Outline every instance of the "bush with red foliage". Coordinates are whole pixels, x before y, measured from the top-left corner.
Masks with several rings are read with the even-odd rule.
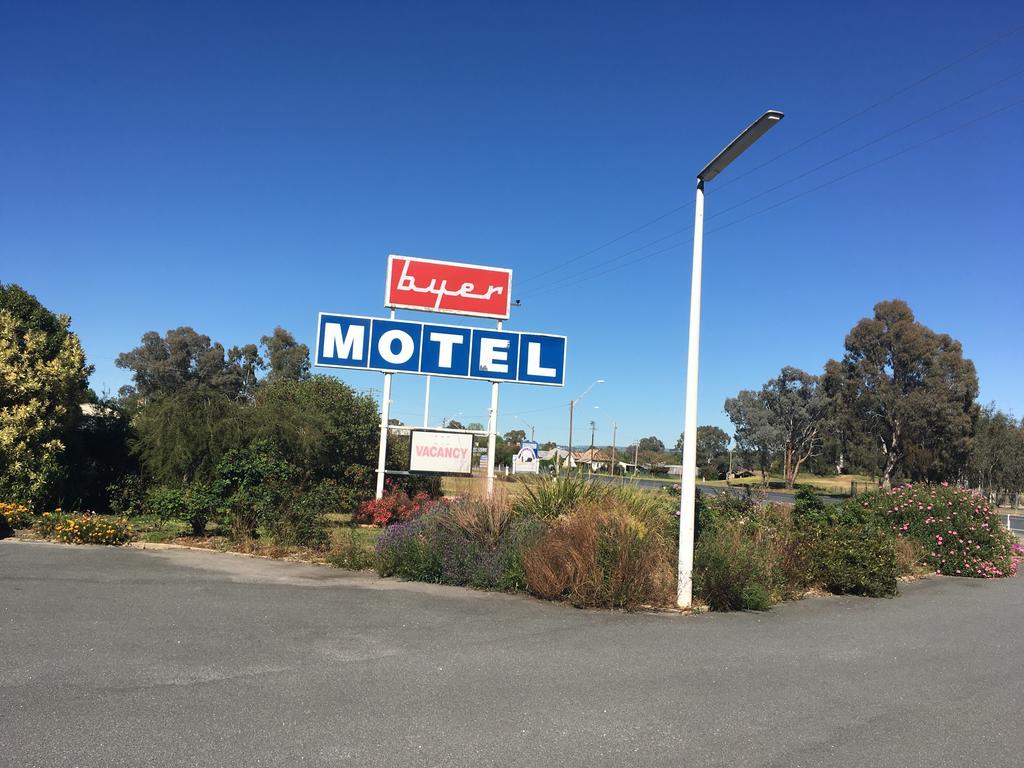
[[[354,516],[356,522],[372,524],[385,527],[394,523],[406,522],[422,514],[430,507],[432,500],[429,494],[425,492],[420,492],[411,497],[407,494],[406,490],[390,485],[382,498],[370,500],[361,504]]]

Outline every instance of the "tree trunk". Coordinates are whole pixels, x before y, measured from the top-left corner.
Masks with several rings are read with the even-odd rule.
[[[880,484],[883,489],[888,490],[892,488],[892,476],[894,472],[898,458],[899,444],[899,424],[897,421],[893,426],[889,444],[887,445],[884,438],[880,438],[882,450],[885,457],[885,467]]]

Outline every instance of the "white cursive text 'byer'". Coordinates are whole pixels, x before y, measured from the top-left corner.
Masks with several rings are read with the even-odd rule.
[[[432,278],[428,286],[420,287],[416,285],[414,277],[408,274],[409,261],[403,263],[402,271],[396,290],[419,293],[434,294],[438,297],[434,304],[434,309],[439,309],[444,296],[459,297],[486,301],[494,295],[502,295],[505,287],[490,285],[484,293],[473,293],[477,286],[471,282],[463,282],[458,290],[448,290],[448,280],[441,280],[439,285],[436,279]]]

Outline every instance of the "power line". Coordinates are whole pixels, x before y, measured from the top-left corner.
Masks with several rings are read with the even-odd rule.
[[[1020,25],[1003,33],[882,98],[833,124],[817,133],[749,170],[738,175],[715,187],[716,192],[796,151],[899,96],[908,92],[952,68],[992,47],[1002,41],[1024,30],[1024,25]],[[533,281],[552,273],[566,268],[570,265],[590,256],[678,212],[689,208],[693,205],[692,201],[675,207],[586,252],[562,261],[547,269],[529,276],[520,281],[520,285]],[[672,236],[671,234],[636,249],[631,253]]]
[[[1024,69],[1020,69],[1005,77],[957,99],[927,114],[917,118],[897,128],[891,130],[869,141],[830,159],[812,168],[729,207],[715,213],[709,219],[718,217],[738,208],[792,183],[802,179],[837,162],[853,155],[899,133],[931,118],[966,101],[1024,74]]]
[[[986,85],[910,122],[889,131],[869,141],[819,164],[814,167],[714,214],[706,219],[714,219],[764,196],[802,179],[832,164],[855,154],[894,135],[929,119],[968,100],[1024,74],[1024,69],[1020,69],[997,81]],[[676,235],[693,232],[693,224],[675,231],[598,263],[597,268],[610,265],[630,255],[666,240]],[[642,259],[665,252],[664,249],[640,258]],[[577,281],[574,277],[571,281],[559,284],[562,287]],[[669,247],[679,247],[681,243]],[[626,263],[633,263],[638,260],[633,260]]]
[[[708,231],[706,235],[718,232],[818,191],[857,174],[887,162],[911,151],[937,140],[1024,103],[1024,98],[986,113],[926,139],[915,143],[882,158],[859,167],[816,186],[805,190],[722,226]],[[535,295],[564,288],[577,283],[592,280],[627,266],[631,266],[645,260],[688,244],[688,239],[599,272],[575,277],[571,280],[542,288],[529,295]]]
[[[869,169],[885,163],[902,155],[984,120],[990,118],[1024,103],[1024,99],[1020,99],[960,124],[954,127],[919,142],[915,143],[884,157],[827,181],[823,183],[733,221],[709,231],[708,234],[721,231],[817,191]]]
[[[717,187],[718,191],[796,151],[899,96],[904,94],[963,62],[992,47],[1002,41],[1024,30],[1024,25],[1020,25],[1005,32],[909,84],[810,137],[754,167],[733,177]]]

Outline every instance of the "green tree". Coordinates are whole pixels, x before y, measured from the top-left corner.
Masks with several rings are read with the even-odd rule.
[[[247,399],[255,388],[256,372],[264,366],[255,346],[233,347],[228,353],[220,343],[211,343],[210,337],[198,333],[189,326],[170,330],[163,337],[153,330],[143,335],[141,345],[118,356],[115,362],[117,366],[132,371],[135,390],[142,398],[147,399],[176,393],[186,389],[215,391],[234,399]]]
[[[979,415],[969,464],[968,479],[970,484],[980,489],[991,497],[1014,494],[1024,491],[1024,422],[1019,423],[1007,414],[1000,411],[992,404],[982,409]]]
[[[738,393],[736,397],[727,399],[724,405],[726,411],[736,429],[735,436],[737,446],[744,458],[751,457],[755,459],[762,476],[762,481],[767,483],[767,476],[773,457],[780,449],[782,442],[782,436],[778,426],[770,410],[759,392],[744,390]]]
[[[774,451],[780,454],[784,480],[787,488],[792,488],[804,463],[819,452],[830,413],[828,400],[819,384],[819,377],[788,365],[776,376],[764,384],[759,392],[741,392],[736,398],[726,401],[725,407],[737,429],[737,440],[748,450],[753,449],[760,455],[770,456]]]
[[[278,325],[271,335],[261,337],[261,343],[264,349],[266,358],[269,364],[268,380],[288,379],[293,380],[304,380],[310,376],[310,359],[308,346],[297,342],[292,334]]]
[[[656,453],[665,453],[665,445],[660,439],[655,436],[640,438],[638,445],[641,452],[646,451]]]
[[[39,507],[51,499],[61,471],[67,440],[80,415],[79,404],[86,398],[87,379],[93,369],[87,365],[78,336],[69,330],[70,317],[52,313],[19,286],[0,284],[0,496]]]
[[[380,423],[376,404],[371,396],[358,394],[349,386],[334,377],[318,375],[302,380],[282,378],[265,382],[257,391],[252,411],[247,417],[250,439],[272,440],[301,477],[304,484],[311,485],[331,478],[350,487],[363,488],[373,487],[380,432]]]
[[[697,427],[696,442],[696,462],[702,477],[710,473],[719,474],[728,466],[730,436],[719,427],[708,425]],[[674,449],[681,455],[684,447],[684,435],[681,434]]]
[[[148,477],[156,482],[176,486],[195,481],[211,481],[218,463],[227,451],[244,443],[249,427],[241,409],[246,408],[223,392],[209,389],[188,388],[148,401],[134,419],[136,435],[132,448]]]
[[[839,410],[847,415],[876,446],[882,486],[889,488],[898,472],[916,479],[956,478],[967,465],[978,407],[975,402],[979,383],[973,362],[964,358],[960,343],[946,334],[939,334],[917,322],[906,302],[895,300],[877,303],[873,317],[860,320],[846,337],[844,359],[827,363],[824,384]]]
[[[829,406],[823,390],[819,386],[819,378],[794,367],[787,366],[782,369],[779,376],[768,381],[762,389],[761,396],[781,436],[783,457],[783,477],[787,488],[793,488],[802,465],[820,449],[822,436],[829,414]]]
[[[503,437],[505,442],[508,443],[510,448],[513,452],[518,451],[522,443],[526,438],[526,434],[524,430],[520,429],[515,429],[505,433]]]

